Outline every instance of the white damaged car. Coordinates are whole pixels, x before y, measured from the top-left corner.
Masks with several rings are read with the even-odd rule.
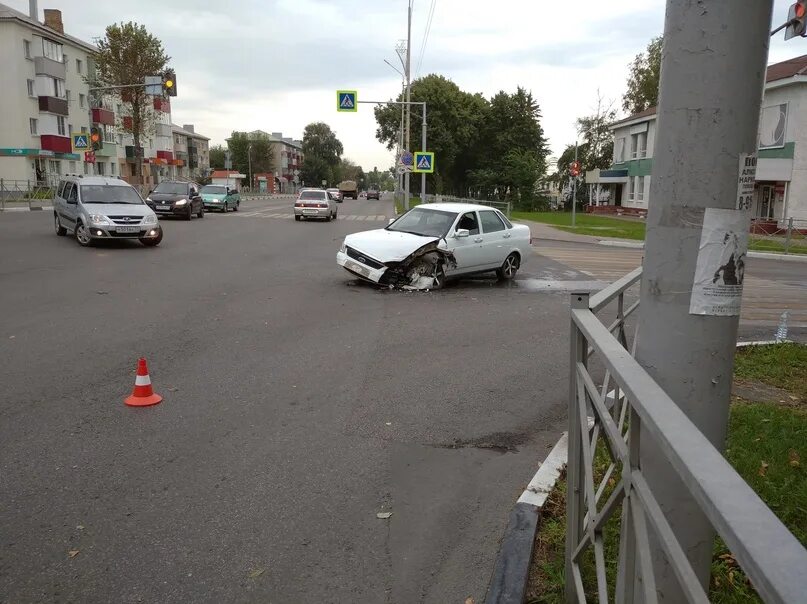
[[[531,234],[527,225],[513,224],[498,210],[483,205],[452,203],[437,203],[417,206],[393,221],[385,228],[351,234],[346,237],[337,255],[337,263],[356,277],[382,285],[410,289],[439,289],[447,277],[494,272],[500,279],[509,280],[514,278],[522,263],[531,254]]]

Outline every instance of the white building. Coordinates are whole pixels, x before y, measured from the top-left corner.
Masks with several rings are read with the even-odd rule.
[[[44,23],[38,20],[36,0],[31,0],[31,14],[25,14],[0,3],[0,55],[3,85],[0,100],[0,175],[5,187],[14,187],[11,183],[34,182],[54,183],[63,173],[80,173],[85,170],[83,155],[73,153],[70,133],[90,130],[90,112],[87,85],[83,79],[89,69],[93,69],[94,46],[64,33],[61,11],[46,9]]]
[[[807,54],[768,67],[759,127],[758,163],[756,177],[754,214],[756,218],[780,221],[792,218],[807,221]],[[645,214],[649,203],[657,120],[655,107],[613,123],[611,127],[614,138],[614,161],[611,169],[586,172],[586,182],[593,190],[591,210],[595,212]]]

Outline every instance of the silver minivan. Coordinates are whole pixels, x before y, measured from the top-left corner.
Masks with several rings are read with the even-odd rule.
[[[112,177],[75,175],[65,177],[59,183],[54,200],[54,227],[57,235],[63,236],[70,232],[81,246],[89,246],[99,239],[138,239],[144,246],[156,246],[162,241],[163,233],[155,213],[144,201],[133,187],[121,179]]]

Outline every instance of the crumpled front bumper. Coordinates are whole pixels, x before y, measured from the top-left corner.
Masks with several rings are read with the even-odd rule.
[[[350,258],[346,253],[339,251],[336,256],[337,264],[355,276],[374,283],[379,283],[384,274],[388,269],[384,267],[377,269],[364,265]]]

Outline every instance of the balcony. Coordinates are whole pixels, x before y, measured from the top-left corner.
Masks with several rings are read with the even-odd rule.
[[[169,160],[173,160],[173,153],[170,151],[157,151],[157,157],[161,159]]]
[[[42,56],[34,57],[35,71],[35,75],[44,75],[64,80],[66,76],[66,67],[64,63]]]
[[[93,123],[114,126],[115,120],[114,112],[104,108],[92,108],[92,117]]]
[[[68,104],[66,99],[49,96],[38,96],[39,104],[39,108],[40,112],[48,112],[60,115],[67,116],[68,114]]]
[[[72,153],[72,146],[71,139],[68,137],[53,135],[40,135],[40,146],[42,150],[46,150],[58,153],[65,153],[69,154]]]
[[[166,113],[170,113],[170,103],[167,99],[159,97],[155,97],[153,102],[154,110]]]
[[[125,155],[127,160],[134,160],[138,157],[143,157],[144,153],[143,152],[143,147],[135,147],[132,145],[126,145],[125,148]]]
[[[115,157],[117,156],[117,147],[116,143],[106,141],[103,143],[103,147],[95,152],[96,156]]]
[[[173,137],[173,132],[170,124],[157,123],[155,127],[155,132],[157,136],[164,137]]]

